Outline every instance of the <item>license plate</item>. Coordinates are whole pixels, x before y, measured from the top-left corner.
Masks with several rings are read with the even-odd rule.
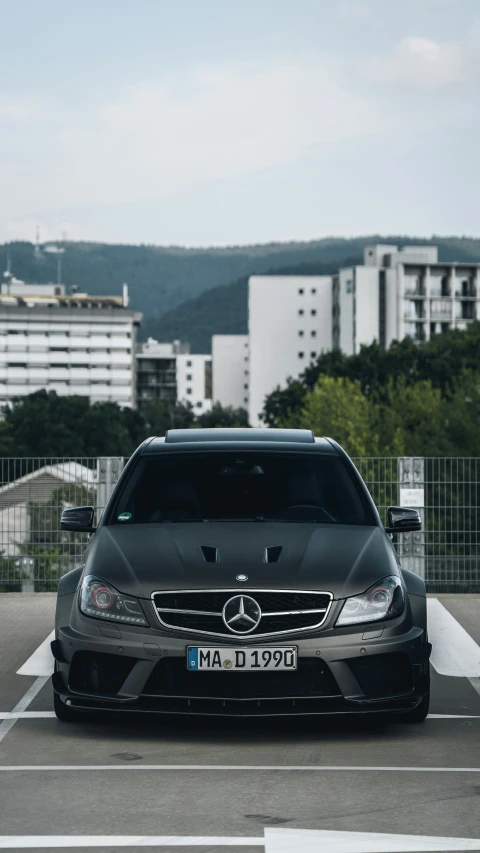
[[[234,649],[230,647],[187,647],[187,668],[191,671],[240,671],[289,670],[297,670],[297,647],[266,647]]]

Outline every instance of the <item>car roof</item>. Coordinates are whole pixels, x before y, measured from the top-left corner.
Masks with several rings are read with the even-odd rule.
[[[195,450],[199,451],[203,449],[231,450],[233,443],[237,449],[272,449],[312,451],[333,454],[337,455],[337,451],[328,438],[316,438],[311,430],[303,429],[264,429],[242,428],[193,428],[191,429],[169,429],[164,438],[154,437],[144,445],[143,453],[149,454],[182,449]]]

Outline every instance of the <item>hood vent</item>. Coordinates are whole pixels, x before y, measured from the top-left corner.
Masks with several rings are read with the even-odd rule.
[[[215,563],[219,562],[219,553],[217,547],[207,546],[200,546],[203,556],[206,562],[211,563]]]
[[[264,563],[276,563],[279,559],[282,550],[282,546],[271,546],[265,548],[264,555]]]

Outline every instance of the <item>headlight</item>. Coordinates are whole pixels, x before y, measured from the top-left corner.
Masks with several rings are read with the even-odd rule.
[[[80,594],[80,610],[86,615],[106,620],[147,626],[148,624],[138,600],[131,596],[121,594],[109,584],[94,576],[86,576],[82,583]]]
[[[405,596],[403,587],[399,578],[395,576],[390,576],[381,580],[361,595],[352,597],[346,599],[336,623],[337,627],[387,619],[398,616],[403,612],[405,604]]]

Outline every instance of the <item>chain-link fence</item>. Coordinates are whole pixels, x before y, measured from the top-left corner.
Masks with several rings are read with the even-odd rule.
[[[384,522],[386,523],[386,508],[391,505],[414,506],[419,510],[423,523],[423,532],[395,536],[395,545],[403,566],[414,571],[426,580],[428,590],[434,592],[480,592],[480,545],[479,541],[480,519],[479,501],[480,493],[480,459],[469,457],[403,457],[399,458],[358,458],[354,461],[368,488]]]
[[[60,520],[63,509],[74,506],[93,505],[99,518],[124,465],[124,459],[116,457],[102,458],[18,458],[0,459],[0,592],[13,591],[55,591],[60,576],[81,563],[89,535],[60,531]]]
[[[54,591],[61,575],[81,563],[88,535],[67,533],[60,530],[60,517],[64,508],[81,505],[95,505],[98,519],[126,461],[119,457],[60,459],[19,458],[0,459],[0,591]],[[476,458],[355,458],[354,460],[385,522],[387,507],[391,505],[417,506],[424,522],[422,533],[401,534],[395,543],[403,565],[424,577],[429,591],[460,592],[480,592],[479,510],[480,460]]]

